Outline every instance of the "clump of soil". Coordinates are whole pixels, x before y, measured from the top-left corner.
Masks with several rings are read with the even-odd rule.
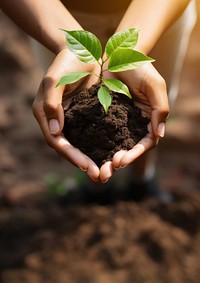
[[[64,134],[71,144],[78,148],[89,157],[100,167],[105,162],[111,160],[114,154],[121,149],[125,149],[129,150],[148,133],[147,126],[149,122],[149,119],[141,116],[141,110],[137,107],[134,104],[128,97],[122,94],[111,92],[112,98],[112,103],[108,110],[108,114],[105,114],[104,110],[97,97],[97,92],[100,84],[95,84],[90,89],[86,89],[74,96],[68,108],[65,113],[65,123],[63,131]]]

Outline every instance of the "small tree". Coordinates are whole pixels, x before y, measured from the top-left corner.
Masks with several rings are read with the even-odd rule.
[[[121,93],[127,95],[130,99],[132,97],[128,88],[124,83],[116,79],[104,79],[103,75],[105,71],[114,72],[120,72],[138,68],[147,62],[153,62],[153,59],[133,49],[136,45],[138,40],[138,30],[134,28],[131,28],[117,33],[110,37],[106,44],[105,49],[106,58],[104,60],[102,53],[102,46],[98,38],[90,32],[83,30],[75,30],[71,31],[63,30],[65,32],[67,45],[70,51],[82,62],[89,64],[99,63],[100,67],[100,74],[94,74],[99,77],[100,86],[98,90],[98,99],[107,114],[108,109],[112,102],[112,98],[110,91]],[[59,86],[73,83],[93,73],[91,72],[76,71],[68,74],[62,77],[56,86]],[[105,64],[108,60],[108,67],[104,69]]]

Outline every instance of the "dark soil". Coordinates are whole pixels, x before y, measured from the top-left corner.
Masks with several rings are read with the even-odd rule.
[[[111,92],[112,98],[112,103],[107,114],[105,112],[97,97],[97,92],[100,85],[95,85],[88,89],[87,89],[76,95],[72,100],[69,107],[65,113],[65,125],[63,131],[65,136],[74,146],[78,148],[92,159],[99,167],[106,161],[112,160],[114,154],[121,149],[125,149],[129,150],[148,133],[147,124],[149,123],[149,119],[141,116],[141,110],[137,107],[134,104],[128,97],[122,94]]]
[[[2,283],[41,283],[45,282],[52,283],[58,282],[63,283],[163,283],[199,283],[200,273],[200,197],[199,193],[174,193],[177,202],[168,206],[154,200],[144,201],[140,203],[128,202],[120,202],[111,204],[107,206],[91,205],[68,205],[49,198],[47,196],[27,199],[14,206],[1,204],[0,233],[0,279]]]

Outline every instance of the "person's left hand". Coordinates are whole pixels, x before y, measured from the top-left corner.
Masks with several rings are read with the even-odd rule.
[[[151,63],[147,63],[140,68],[133,70],[119,73],[115,73],[115,78],[119,79],[125,83],[128,87],[133,97],[135,104],[142,110],[142,115],[148,117],[151,121],[149,125],[149,131],[147,135],[143,138],[130,150],[121,150],[114,154],[112,161],[108,162],[101,166],[99,178],[100,178],[101,182],[106,182],[113,174],[118,168],[123,168],[132,163],[139,157],[146,152],[155,147],[158,143],[159,139],[163,137],[165,132],[165,123],[166,119],[169,114],[169,108],[167,92],[166,88],[166,84],[164,80]],[[131,100],[130,103],[134,103]],[[114,77],[112,73],[112,78]]]

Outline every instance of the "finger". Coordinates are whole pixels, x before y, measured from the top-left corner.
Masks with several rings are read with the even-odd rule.
[[[150,64],[146,64],[137,71],[136,70],[135,76],[139,75],[139,81],[142,81],[142,84],[140,86],[140,91],[137,97],[137,103],[143,114],[146,112],[149,119],[151,115],[151,121],[153,134],[157,137],[163,137],[164,133],[164,124],[169,114],[169,105],[167,91],[166,83],[162,76],[158,72],[151,63]],[[132,89],[130,83],[130,89],[134,94],[134,89]],[[141,78],[141,73],[146,74]],[[149,103],[150,108],[147,107]]]
[[[109,161],[107,162],[101,166],[100,171],[99,178],[102,183],[106,183],[110,178],[113,175],[114,171],[112,164],[112,161]]]
[[[57,153],[63,157],[75,166],[79,168],[83,171],[86,172],[89,178],[94,181],[98,181],[99,177],[99,169],[97,165],[86,155],[82,153],[79,149],[70,144],[68,140],[66,140],[63,136],[59,135],[60,136],[54,136],[50,135],[47,139],[48,140],[48,144],[55,149]]]
[[[99,169],[95,163],[87,156],[84,154],[78,149],[74,147],[62,136],[61,135],[57,136],[52,135],[49,130],[48,122],[45,115],[42,104],[41,100],[37,97],[34,103],[34,108],[33,106],[34,114],[39,124],[45,138],[45,139],[49,146],[56,150],[56,152],[74,165],[87,173],[89,177],[93,180],[98,180],[99,176]]]
[[[64,122],[64,111],[62,105],[62,100],[64,88],[62,87],[57,87],[56,89],[56,84],[58,81],[58,79],[52,77],[46,76],[45,76],[41,84],[39,91],[39,95],[43,96],[43,106],[47,121],[48,121],[49,130],[51,134],[56,135],[60,134],[63,128]]]
[[[115,170],[119,169],[120,165],[120,161],[121,159],[127,151],[128,150],[122,150],[118,151],[118,152],[114,154],[112,161],[113,167]]]
[[[165,134],[165,129],[166,119],[168,116],[169,112],[168,110],[164,111],[157,110],[153,110],[152,112],[151,119],[152,130],[155,136],[160,137],[158,138],[163,138]]]
[[[142,138],[140,142],[139,142],[130,150],[125,153],[122,157],[120,161],[119,166],[121,168],[123,168],[132,163],[139,157],[146,152],[155,147],[158,142],[159,139],[157,138],[152,138],[154,137],[150,134],[148,134],[143,138]]]
[[[97,165],[86,155],[81,152],[81,151],[70,144],[68,140],[67,140],[62,136],[57,136],[55,137],[51,137],[54,149],[61,155],[64,157],[73,164],[79,168],[83,171],[85,171],[89,177],[91,179],[94,181],[98,181],[99,175],[99,169]]]
[[[164,80],[161,76],[157,74],[157,79],[156,84],[151,82],[148,83],[148,91],[146,92],[152,108],[151,120],[151,124],[153,133],[156,137],[163,137],[165,132],[165,121],[169,114],[169,105],[167,93],[166,84]]]

